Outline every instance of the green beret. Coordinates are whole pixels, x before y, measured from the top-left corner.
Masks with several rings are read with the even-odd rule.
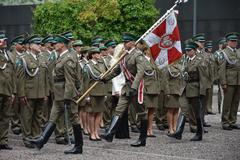
[[[226,43],[226,39],[227,38],[223,37],[218,40],[218,44],[225,44]]]
[[[136,36],[130,33],[123,33],[122,36],[122,41],[125,42],[134,41],[138,38]]]
[[[6,40],[7,39],[5,33],[6,32],[0,32],[0,39],[2,40]]]
[[[236,32],[232,32],[230,33],[229,33],[225,36],[228,42],[229,41],[237,41],[239,37],[239,34]]]
[[[105,40],[102,36],[98,36],[94,37],[91,41],[92,46],[95,46],[92,44],[96,44],[96,45],[101,43],[101,42]]]
[[[27,39],[27,43],[32,44],[41,44],[42,40],[40,36],[38,35],[34,35],[32,36]]]
[[[19,44],[21,44],[22,45],[24,41],[25,40],[23,35],[22,35],[15,37],[11,42],[12,45]]]
[[[90,47],[88,51],[89,54],[98,53],[100,53],[100,49],[97,47]]]
[[[43,39],[42,38],[42,42],[43,44],[50,43],[54,43],[54,37],[51,35],[48,36]]]
[[[82,46],[83,44],[84,43],[80,40],[77,40],[73,42],[72,46]]]
[[[116,47],[117,44],[115,40],[107,40],[109,41],[105,42],[105,46],[108,48],[109,47]]]
[[[80,54],[84,54],[88,52],[90,48],[89,46],[84,46],[85,47],[82,47],[80,52],[82,53]]]
[[[53,43],[61,43],[68,44],[70,40],[65,37],[61,35],[56,35],[55,34]]]
[[[205,48],[212,48],[213,47],[213,43],[210,39],[209,41],[206,41],[205,44]]]
[[[196,43],[190,40],[186,40],[188,41],[185,41],[185,50],[187,50],[196,49],[198,46]]]
[[[108,49],[107,48],[107,47],[103,45],[99,47],[100,51]]]
[[[199,33],[201,34],[197,34],[192,37],[193,42],[194,41],[201,42],[205,42],[205,34],[203,33]]]
[[[70,31],[66,32],[61,34],[61,35],[68,39],[74,39],[73,33]]]

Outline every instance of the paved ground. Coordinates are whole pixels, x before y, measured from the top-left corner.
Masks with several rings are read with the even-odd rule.
[[[108,143],[104,141],[100,142],[92,142],[88,140],[88,137],[84,137],[84,151],[83,155],[64,155],[62,151],[70,146],[56,145],[52,138],[49,143],[47,143],[43,149],[39,151],[35,149],[28,149],[24,147],[20,137],[12,134],[10,136],[10,143],[15,149],[11,151],[0,151],[0,160],[63,160],[67,159],[76,160],[90,160],[94,159],[101,160],[147,160],[145,159],[154,160],[177,160],[200,159],[215,159],[240,160],[240,130],[226,131],[221,130],[220,121],[220,114],[205,117],[212,127],[208,128],[209,133],[205,134],[202,142],[190,142],[189,140],[194,134],[190,133],[188,125],[186,126],[182,141],[175,140],[167,137],[166,132],[160,131],[155,127],[154,132],[157,136],[157,138],[148,138],[147,143],[147,147],[133,148],[128,145],[137,138],[138,134],[131,133],[131,139],[121,140],[115,139],[113,143]],[[217,113],[216,96],[214,96],[214,112]]]

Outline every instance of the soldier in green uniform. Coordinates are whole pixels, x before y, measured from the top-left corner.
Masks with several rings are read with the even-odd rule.
[[[211,67],[210,58],[209,54],[205,52],[204,47],[205,41],[205,34],[201,33],[200,33],[193,36],[192,39],[198,46],[196,54],[202,58],[207,66],[206,71],[207,71],[205,77],[204,75],[205,80],[206,92],[206,96],[201,96],[201,104],[203,107],[203,114],[202,112],[203,120],[203,126],[206,127],[211,127],[211,125],[207,124],[205,121],[205,117],[207,105],[207,101],[209,96],[211,87],[213,82],[213,74],[211,70]],[[207,132],[206,130],[203,131]]]
[[[86,65],[88,62],[88,50],[91,48],[88,46],[84,46],[86,47],[81,47],[80,56],[79,56],[80,58],[78,62],[80,66],[80,71],[81,85],[80,96],[84,94],[89,87],[89,78]],[[89,116],[87,111],[89,106],[89,101],[87,101],[88,97],[87,97],[79,103],[80,111],[80,115],[79,115],[82,120],[82,124],[83,132],[85,135],[89,135],[90,131],[88,122],[89,120]],[[73,45],[75,48],[75,43]]]
[[[146,41],[141,41],[138,45],[141,47],[138,47],[144,54],[146,62],[146,68],[144,74],[144,104],[147,109],[148,113],[148,123],[147,136],[150,137],[156,137],[153,133],[153,121],[154,117],[155,109],[158,105],[158,96],[159,92],[158,87],[159,89],[159,84],[157,75],[156,70],[158,69],[152,57],[150,49],[145,42]]]
[[[105,102],[105,105],[106,109],[104,110],[103,117],[104,124],[105,126],[109,126],[110,123],[113,115],[113,112],[114,108],[112,102],[114,102],[114,98],[112,94],[112,81],[110,81],[106,84],[107,86],[107,98]],[[111,67],[111,61],[113,57],[114,49],[115,48],[117,44],[116,41],[111,39],[111,40],[106,41],[104,45],[107,47],[106,54],[105,56],[102,56],[102,59],[107,69]],[[115,96],[117,96],[116,94]]]
[[[43,111],[44,129],[49,119],[52,107],[54,95],[53,90],[54,90],[53,85],[54,85],[53,74],[53,69],[54,69],[57,58],[58,57],[56,52],[55,52],[53,44],[54,40],[54,39],[53,35],[49,35],[42,40],[43,48],[44,49],[42,53],[42,54],[45,58],[47,62],[48,70],[47,74],[48,72],[49,90],[49,95],[47,100],[45,101]],[[58,119],[56,123],[55,136],[55,140],[57,144],[67,144],[67,140],[65,137],[65,132],[64,117],[62,117]]]
[[[17,73],[17,66],[20,61],[21,57],[25,56],[24,55],[24,50],[25,52],[23,41],[24,41],[24,37],[25,36],[21,35],[12,40],[11,43],[14,47],[14,48],[12,52],[13,57],[14,55],[14,61],[16,62],[14,67],[15,71],[16,75]],[[14,116],[11,119],[11,128],[13,133],[19,135],[21,133],[21,129],[20,114],[21,104],[20,106],[19,100],[16,96],[13,103]],[[18,86],[17,84],[17,80],[16,83],[17,87]]]
[[[226,48],[226,39],[227,38],[223,37],[218,40],[218,49],[219,50],[215,51],[214,55],[216,66],[216,70],[217,70],[215,75],[215,79],[217,83],[218,87],[218,112],[221,113],[222,102],[223,98],[223,93],[219,79],[219,75],[220,75],[219,71],[221,62],[224,60],[224,56],[222,52],[222,50]]]
[[[237,120],[237,113],[239,104],[240,96],[240,51],[237,47],[239,38],[239,34],[237,33],[228,33],[226,36],[227,42],[227,46],[222,52],[224,56],[224,60],[221,65],[220,68],[220,82],[224,91],[224,97],[222,113],[222,128],[225,130],[240,129],[240,125],[236,124]]]
[[[140,126],[140,134],[139,139],[134,143],[130,145],[134,147],[144,146],[146,145],[147,131],[147,113],[145,107],[141,102],[142,95],[138,95],[138,91],[137,91],[140,86],[142,86],[142,80],[144,76],[145,66],[145,58],[141,51],[140,50],[135,48],[135,44],[134,41],[136,38],[135,36],[129,33],[125,33],[122,38],[124,43],[124,46],[126,50],[126,52],[130,52],[124,58],[121,62],[121,68],[119,64],[106,78],[102,79],[102,81],[106,81],[111,79],[121,73],[121,69],[123,71],[126,79],[126,82],[123,88],[122,87],[122,92],[117,106],[109,128],[104,137],[109,143],[113,140],[113,137],[118,126],[119,119],[123,112],[128,108],[130,103],[134,103],[135,106],[137,110],[138,118],[139,118],[141,123]]]
[[[78,80],[77,66],[67,47],[69,40],[64,37],[60,35],[56,35],[54,39],[55,43],[54,46],[57,53],[58,53],[58,57],[54,71],[54,100],[52,110],[50,115],[50,119],[45,129],[41,135],[39,139],[29,139],[37,148],[41,149],[47,142],[55,128],[57,120],[61,117],[63,117],[64,111],[65,106],[68,110],[69,119],[72,125],[75,140],[75,144],[73,148],[64,152],[66,154],[82,154],[83,139],[82,134],[81,127],[79,123],[78,108],[74,100],[78,95],[78,89],[79,89],[77,84]]]
[[[38,137],[41,133],[41,128],[43,124],[42,119],[42,114],[44,102],[49,93],[47,71],[47,65],[44,57],[40,55],[40,48],[41,38],[36,35],[34,35],[27,40],[30,45],[30,53],[21,58],[22,64],[20,73],[18,79],[18,95],[23,106],[21,108],[21,119],[22,125],[23,139],[25,146],[29,148],[34,148],[27,140],[27,138],[34,138]]]
[[[209,61],[209,68],[211,76],[211,86],[208,91],[208,93],[206,99],[206,111],[205,109],[206,114],[209,114],[214,115],[212,108],[212,104],[213,92],[213,83],[215,79],[216,71],[217,73],[216,69],[215,60],[212,50],[213,46],[212,40],[211,42],[210,40],[205,42],[205,52],[208,53],[209,59],[208,57]]]
[[[6,39],[5,33],[1,32],[0,35],[0,150],[3,149],[11,150],[13,148],[8,145],[8,134],[10,117],[12,116],[12,103],[14,99],[14,94],[16,94],[16,89],[15,78],[16,80],[14,69],[14,63],[15,63],[11,54],[11,53],[6,51],[7,44]]]
[[[180,106],[180,102],[179,99],[182,94],[183,91],[182,87],[182,67],[179,62],[178,64],[176,61],[176,63],[170,66],[168,66],[167,70],[167,74],[168,82],[170,93],[168,94],[166,98],[166,102],[165,106],[167,109],[167,118],[169,127],[168,134],[170,136],[176,132],[177,122],[178,115]]]
[[[168,129],[167,116],[167,109],[163,106],[165,106],[165,99],[166,95],[168,95],[170,91],[169,92],[168,81],[165,72],[165,71],[158,69],[157,72],[157,76],[159,80],[159,88],[160,92],[158,96],[158,106],[156,110],[156,125],[160,131],[161,130],[164,131],[166,129]]]
[[[89,112],[89,120],[90,134],[89,139],[93,141],[97,141],[101,140],[101,139],[98,132],[100,126],[103,110],[104,112],[105,106],[105,100],[106,92],[107,90],[105,89],[106,85],[102,82],[99,82],[95,88],[89,93],[91,106]],[[104,73],[106,70],[106,68],[100,56],[100,52],[99,48],[95,47],[91,47],[88,52],[89,56],[89,64],[88,62],[87,67],[90,79],[89,86],[91,86],[99,79],[100,75]]]
[[[200,141],[202,140],[203,130],[202,109],[201,101],[200,98],[202,95],[206,95],[206,87],[204,84],[205,79],[204,76],[206,76],[206,70],[207,66],[205,65],[204,61],[201,56],[196,55],[198,45],[192,41],[188,41],[185,47],[186,53],[189,56],[187,64],[186,71],[188,75],[186,81],[187,82],[186,87],[186,95],[194,113],[195,118],[196,116],[197,128],[196,135],[190,140],[193,141]],[[180,114],[179,121],[179,123],[177,127],[176,133],[171,135],[171,137],[173,137],[177,139],[181,139],[185,124],[185,120],[186,120],[185,116],[182,114]]]

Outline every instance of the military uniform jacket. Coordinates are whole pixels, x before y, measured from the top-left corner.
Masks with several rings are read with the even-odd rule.
[[[218,80],[219,78],[220,73],[219,72],[220,68],[220,64],[222,63],[224,59],[224,54],[223,56],[222,50],[218,50],[214,53],[215,65],[215,80]]]
[[[49,90],[48,85],[47,68],[47,64],[43,56],[39,55],[39,56],[34,57],[33,53],[29,53],[31,54],[27,54],[23,57],[22,58],[22,67],[19,69],[22,70],[19,74],[19,81],[18,83],[19,87],[18,94],[19,97],[23,97],[25,96],[30,99],[43,98],[46,96],[48,96]]]
[[[124,58],[125,62],[125,65],[129,72],[134,76],[134,80],[132,84],[127,78],[125,74],[124,74],[126,81],[126,82],[122,89],[121,93],[122,95],[127,94],[125,95],[129,96],[129,89],[132,88],[138,90],[139,84],[140,86],[140,81],[143,79],[144,75],[145,67],[144,62],[145,64],[145,58],[143,54],[140,50],[136,49],[135,48],[132,52],[132,53],[127,54]],[[107,80],[112,78],[120,74],[121,72],[121,67],[119,64],[106,78]]]
[[[186,70],[188,77],[186,81],[187,82],[186,87],[186,97],[198,97],[201,95],[206,95],[206,87],[205,83],[207,74],[208,72],[206,71],[207,67],[205,64],[203,59],[202,58],[202,57],[196,55],[194,59],[192,60],[189,59],[187,63]]]
[[[112,56],[108,55],[101,58],[101,59],[106,69],[109,69],[111,66],[111,62]],[[106,88],[108,93],[112,93],[112,81],[108,81],[106,84]]]
[[[91,86],[97,81],[101,74],[105,72],[106,70],[106,69],[102,61],[100,60],[96,61],[92,60],[90,60],[88,64],[87,64],[89,76],[90,78],[89,86]],[[93,96],[105,96],[107,94],[106,85],[102,82],[100,81],[96,86],[95,88],[91,90],[90,95]]]
[[[169,87],[168,83],[169,83],[167,78],[166,75],[167,71],[165,67],[165,69],[161,69],[157,68],[157,75],[159,90],[158,88],[159,92],[163,91],[165,95],[171,94],[170,93]]]
[[[16,93],[16,86],[15,82],[16,78],[15,76],[14,63],[15,65],[14,59],[11,53],[4,50],[0,50],[0,94],[3,95],[10,96],[15,93]]]
[[[231,48],[227,46],[223,51],[224,56],[224,60],[221,65],[220,68],[220,83],[223,85],[240,85],[240,51],[239,49],[235,51]]]
[[[169,66],[168,65],[167,71],[168,69],[167,75],[166,75],[168,79],[169,91],[170,91],[169,94],[180,95],[178,96],[182,95],[184,87],[182,84],[183,79],[182,78],[182,72],[181,68],[182,66],[180,64],[176,63],[176,64]]]
[[[159,94],[160,92],[159,88],[159,84],[157,75],[156,71],[157,67],[154,63],[155,62],[152,62],[146,58],[145,59],[145,64],[144,79],[143,77],[144,81],[144,94]]]
[[[85,91],[89,88],[89,84],[90,78],[88,74],[88,68],[87,66],[88,60],[84,58],[80,60],[78,64],[80,69],[79,72],[81,84],[80,89],[80,95],[83,95]]]
[[[55,67],[58,56],[56,52],[57,51],[52,51],[49,55],[48,59],[47,60],[48,72],[49,80],[49,84],[50,92],[54,92],[54,82],[53,75],[53,71]]]
[[[199,52],[198,55],[199,57],[204,58],[202,59],[206,62],[204,62],[206,66],[207,67],[205,73],[206,71],[207,76],[205,77],[206,79],[205,83],[206,87],[206,89],[211,88],[212,84],[213,84],[214,76],[214,72],[212,68],[214,67],[214,64],[210,54],[206,52],[203,50],[199,51],[197,52]]]
[[[53,72],[54,84],[54,96],[56,101],[61,101],[66,99],[71,100],[72,100],[79,95],[78,89],[77,86],[78,80],[77,65],[71,54],[68,50],[65,50],[64,52],[59,55],[57,61],[56,59],[56,64]]]

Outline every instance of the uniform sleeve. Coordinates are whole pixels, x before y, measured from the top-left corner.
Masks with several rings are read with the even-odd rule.
[[[18,97],[22,97],[26,96],[25,93],[25,73],[23,64],[21,63],[22,61],[22,59],[19,59],[19,63],[16,68],[16,72],[17,82],[16,80],[17,86],[16,84],[17,88],[17,95]]]
[[[226,77],[226,60],[222,61],[221,61],[219,65],[219,76],[220,84],[223,85],[227,84]]]
[[[113,71],[109,73],[104,79],[106,80],[110,80],[117,76],[121,73],[121,69],[120,65],[118,65],[112,70]]]
[[[208,66],[206,65],[204,60],[200,60],[200,62],[197,68],[199,73],[199,87],[200,85],[199,94],[202,95],[206,95],[206,88],[207,90],[206,85],[207,87],[206,83],[208,78],[209,78],[208,76],[209,70],[207,70],[208,68]]]
[[[74,61],[70,59],[71,60],[68,60],[64,66],[64,72],[65,82],[64,99],[72,99],[78,95],[78,93],[77,89],[75,85],[77,84],[75,84],[76,80],[75,77],[77,73],[76,72],[76,67],[77,67],[75,62]]]
[[[145,58],[141,55],[138,55],[136,58],[136,62],[137,72],[134,78],[134,80],[131,86],[131,88],[135,89],[137,90],[139,86],[140,82],[143,78],[145,69],[145,63],[143,62],[146,62],[142,59]]]

